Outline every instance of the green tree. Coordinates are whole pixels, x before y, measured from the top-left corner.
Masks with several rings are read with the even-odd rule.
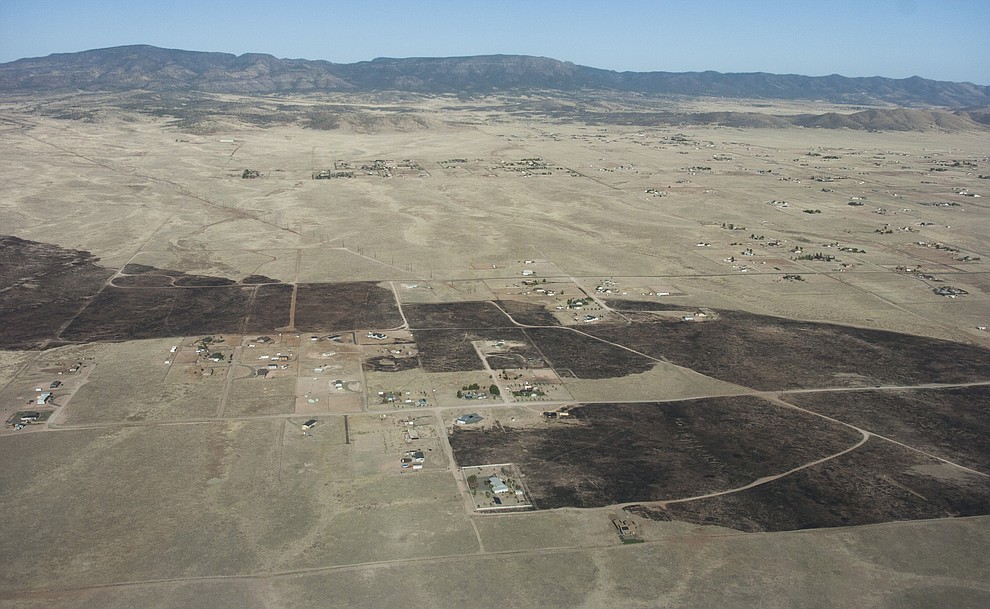
[[[500,395],[500,391],[499,388],[496,384],[492,384],[489,388],[489,393],[494,396],[496,396]]]

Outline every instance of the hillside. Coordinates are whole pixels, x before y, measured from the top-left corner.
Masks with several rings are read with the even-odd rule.
[[[476,94],[536,90],[624,92],[656,95],[709,96],[758,99],[811,100],[857,104],[889,104],[911,107],[977,107],[990,105],[990,87],[971,84],[936,81],[921,78],[893,79],[880,77],[852,78],[835,75],[820,77],[758,73],[725,74],[716,72],[618,72],[577,65],[548,58],[512,55],[436,58],[379,59],[350,64],[298,59],[282,59],[264,54],[232,54],[165,49],[144,45],[135,45],[23,59],[0,65],[0,94],[32,94],[52,92],[92,91],[119,92],[137,90],[168,92],[182,91],[245,94],[400,91],[433,94]]]

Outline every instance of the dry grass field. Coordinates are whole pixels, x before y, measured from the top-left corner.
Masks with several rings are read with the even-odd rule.
[[[887,131],[610,124],[524,109],[516,98],[338,96],[256,100],[231,94],[193,123],[144,112],[103,96],[33,100],[0,98],[0,317],[0,419],[14,421],[31,408],[45,412],[38,423],[0,429],[0,493],[6,525],[0,536],[0,608],[94,607],[712,607],[983,607],[990,604],[990,453],[985,439],[990,401],[990,180],[987,131]],[[511,462],[538,509],[509,514],[477,513],[459,467]],[[839,105],[739,100],[664,100],[690,112],[850,112]],[[331,130],[276,120],[278,105],[353,107],[355,115]],[[622,543],[612,522],[631,518],[641,543]],[[55,118],[67,105],[81,108],[77,119]],[[646,102],[616,100],[617,112]]]

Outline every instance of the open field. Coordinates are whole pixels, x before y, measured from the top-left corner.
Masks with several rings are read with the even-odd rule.
[[[986,131],[879,132],[785,127],[766,129],[656,122],[646,101],[696,112],[765,111],[755,100],[613,100],[576,115],[547,99],[361,96],[190,99],[199,114],[178,116],[97,95],[25,100],[0,98],[0,208],[5,218],[0,247],[0,405],[4,420],[25,409],[45,410],[38,424],[0,429],[0,489],[9,526],[0,535],[1,607],[453,606],[642,607],[780,606],[983,607],[990,601],[985,548],[990,538],[990,454],[986,383],[990,382],[990,181]],[[511,462],[537,511],[486,515],[473,500],[460,467]],[[643,543],[623,545],[611,521],[633,519]],[[780,102],[773,110],[798,115],[827,105]],[[279,106],[312,122],[279,122]]]

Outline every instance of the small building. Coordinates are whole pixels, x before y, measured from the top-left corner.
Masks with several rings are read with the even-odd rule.
[[[61,381],[55,380],[50,384],[49,389],[55,389],[62,385]]]
[[[466,414],[459,417],[455,420],[455,425],[465,425],[474,424],[479,422],[484,418],[476,413],[469,413],[471,414]]]
[[[316,419],[311,419],[307,421],[301,426],[304,431],[312,428],[316,426],[318,422]]]
[[[500,494],[510,492],[508,487],[497,475],[493,475],[488,478],[490,485],[491,483],[492,492],[496,494]]]
[[[40,413],[36,411],[24,411],[19,414],[19,422],[25,424],[36,422],[40,417]]]
[[[43,405],[48,403],[52,398],[52,392],[45,392],[38,395],[36,402],[37,405]]]

